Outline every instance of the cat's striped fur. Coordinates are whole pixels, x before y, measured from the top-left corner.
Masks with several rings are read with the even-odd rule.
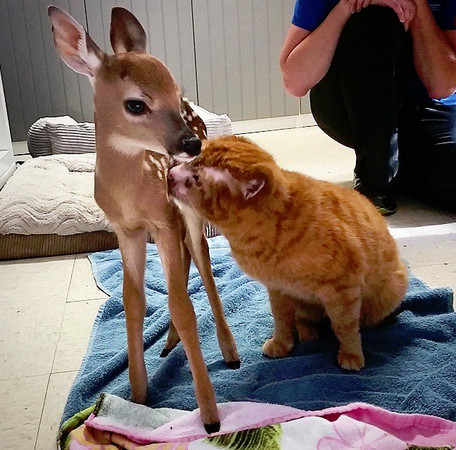
[[[341,368],[358,370],[365,366],[359,328],[377,325],[399,305],[408,287],[408,273],[384,219],[370,202],[356,191],[313,179],[301,174],[280,169],[270,154],[244,138],[225,137],[209,141],[199,158],[171,170],[170,183],[174,196],[190,204],[202,215],[216,226],[229,240],[234,258],[245,272],[265,285],[268,289],[275,325],[274,336],[263,345],[264,354],[271,357],[285,356],[292,348],[296,337],[302,340],[317,337],[323,321],[328,319],[340,343],[338,360]]]

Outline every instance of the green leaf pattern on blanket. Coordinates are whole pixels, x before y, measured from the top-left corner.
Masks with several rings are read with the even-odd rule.
[[[282,434],[282,429],[280,424],[254,429],[241,431],[229,434],[207,438],[206,441],[212,445],[221,448],[229,450],[238,450],[247,448],[251,450],[280,450],[280,441]]]

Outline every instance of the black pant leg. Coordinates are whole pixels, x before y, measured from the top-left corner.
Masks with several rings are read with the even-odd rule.
[[[456,211],[456,106],[451,106],[431,103],[424,105],[408,101],[401,110],[399,116],[399,156],[400,166],[396,190],[421,200]]]
[[[390,8],[371,6],[351,17],[343,31],[329,71],[322,81],[311,90],[311,101],[312,111],[319,126],[329,135],[344,145],[354,148],[356,155],[355,175],[360,178],[364,185],[376,190],[386,190],[397,169],[397,116],[402,103],[405,90],[405,73],[410,63],[411,48],[407,34],[394,12]]]

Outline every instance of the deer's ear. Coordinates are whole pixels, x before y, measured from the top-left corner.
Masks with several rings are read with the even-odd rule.
[[[133,51],[141,53],[146,53],[146,34],[143,27],[133,14],[127,10],[121,7],[114,7],[112,10],[110,36],[111,44],[115,54],[129,52]]]
[[[54,43],[59,55],[66,64],[72,69],[77,72],[92,78],[100,65],[103,58],[104,54],[82,27],[74,18],[64,11],[54,6],[49,6],[48,12],[52,25],[52,30],[54,37]]]

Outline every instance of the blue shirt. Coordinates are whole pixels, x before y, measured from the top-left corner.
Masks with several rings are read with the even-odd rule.
[[[292,22],[294,25],[309,31],[314,31],[324,20],[339,1],[340,0],[297,0],[295,6]],[[438,25],[444,30],[456,30],[456,0],[428,0],[428,2]],[[456,93],[451,96],[443,99],[431,99],[435,102],[450,105],[456,105]],[[417,98],[421,98],[425,91],[424,85],[418,86],[415,79],[412,84]]]

